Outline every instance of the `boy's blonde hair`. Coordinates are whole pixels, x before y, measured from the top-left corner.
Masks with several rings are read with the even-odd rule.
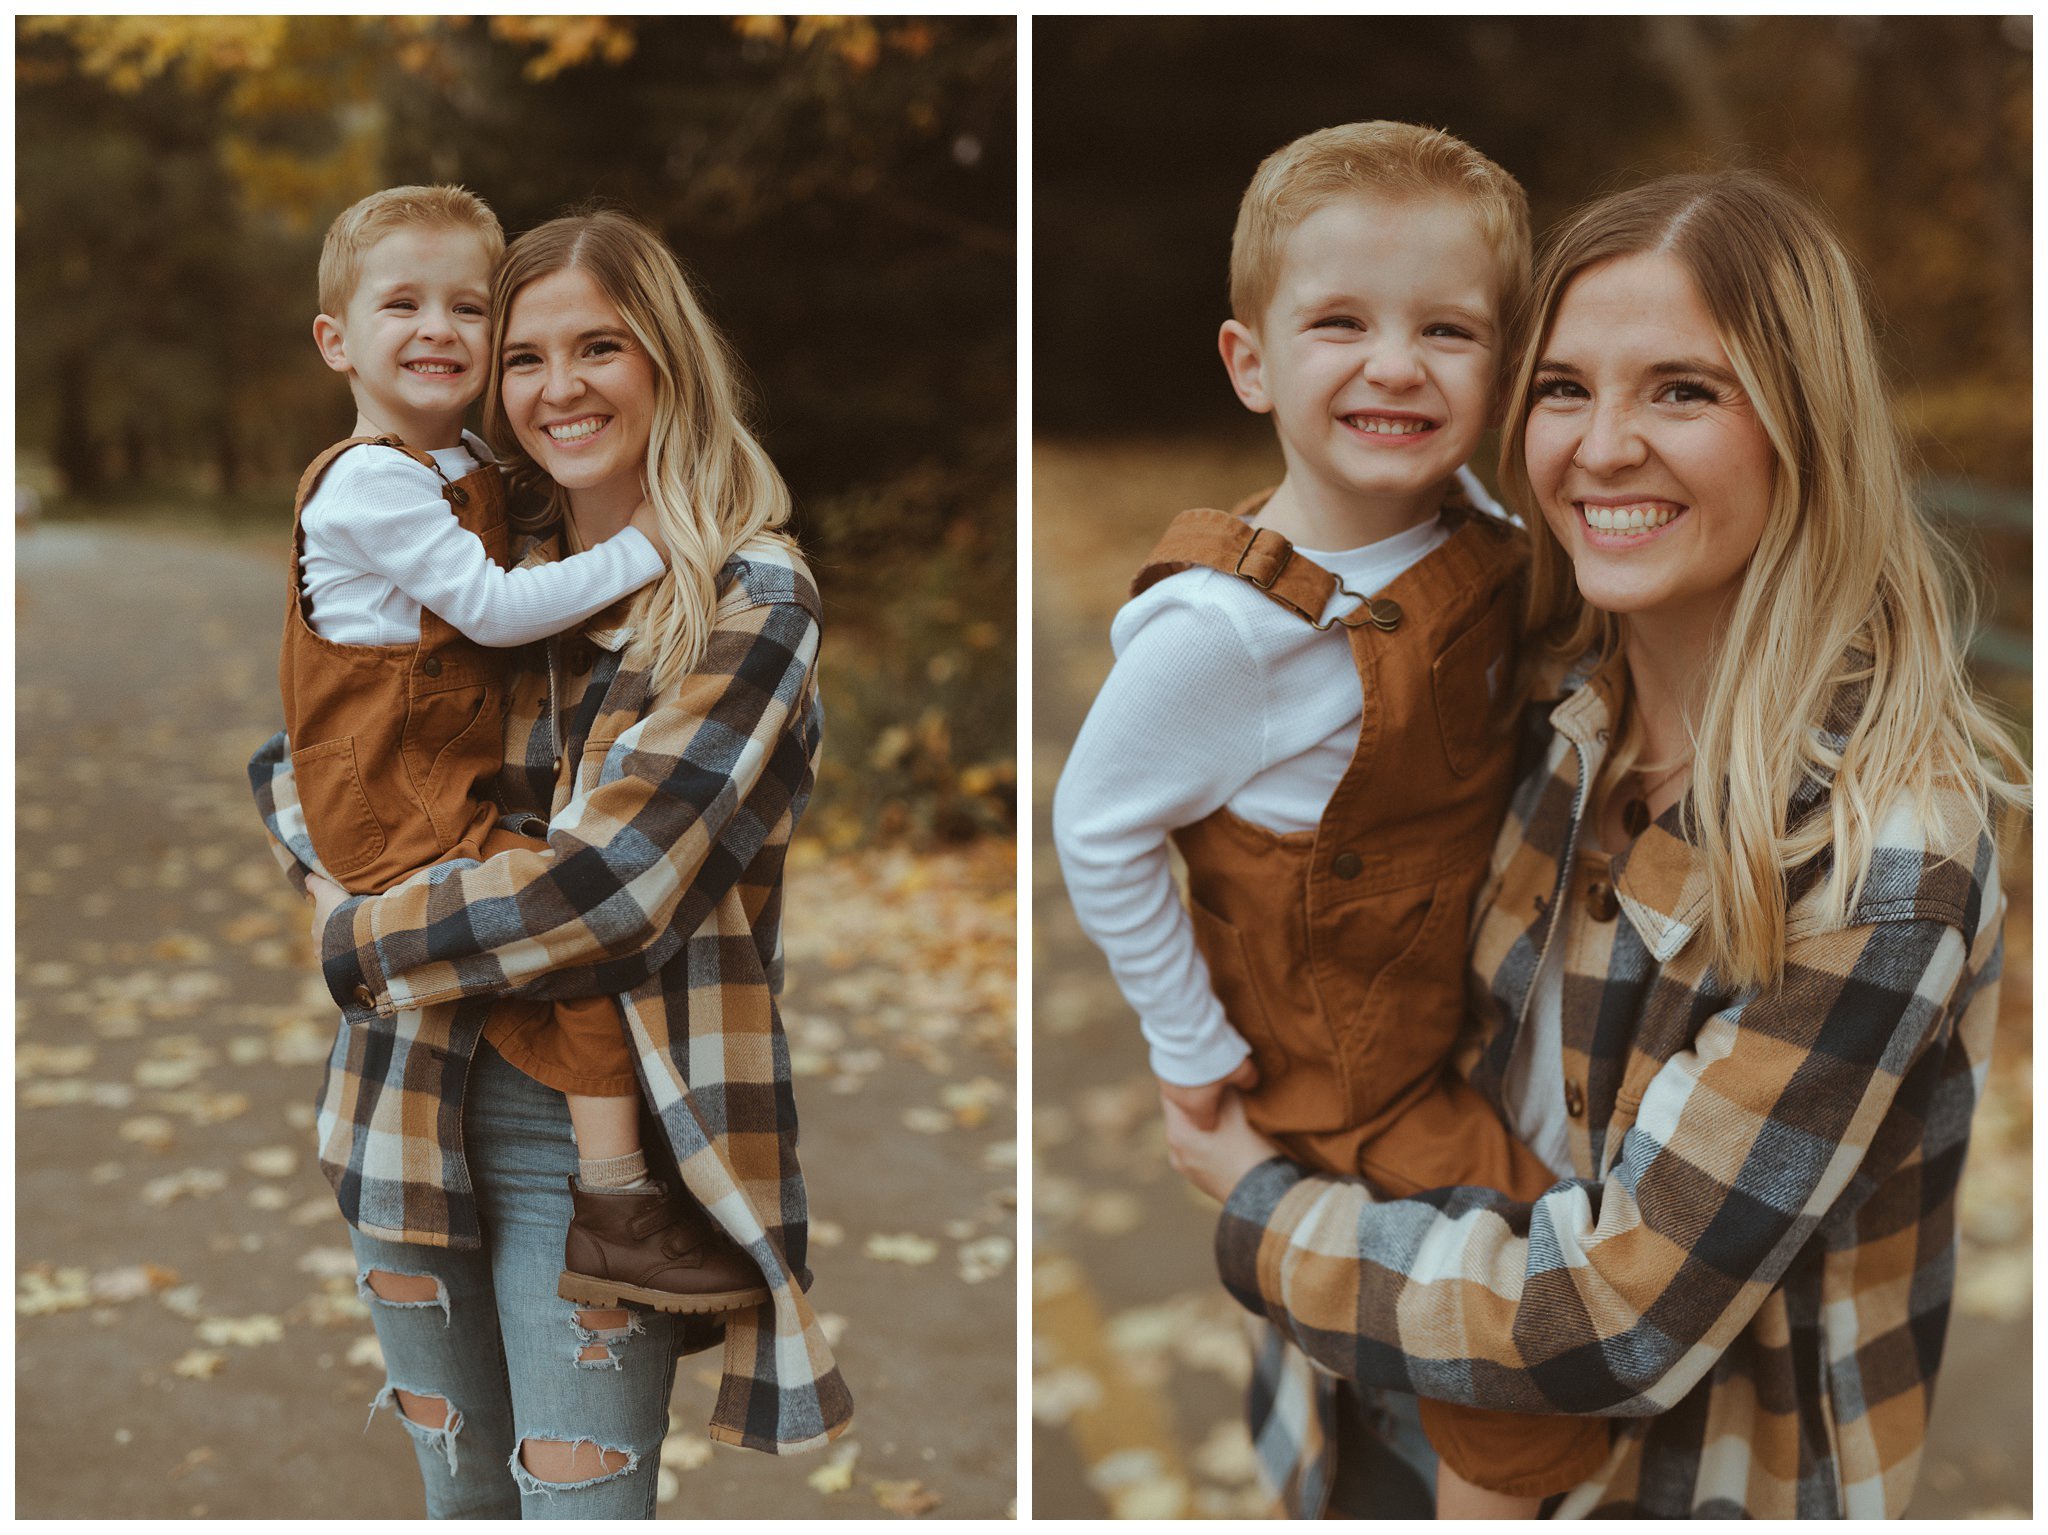
[[[1798,194],[1756,172],[1730,171],[1666,177],[1592,202],[1566,218],[1549,238],[1535,281],[1526,347],[1512,378],[1500,463],[1503,491],[1532,529],[1529,632],[1552,657],[1578,656],[1594,646],[1626,663],[1626,623],[1580,596],[1571,560],[1538,509],[1524,453],[1541,347],[1574,280],[1601,263],[1653,253],[1676,260],[1693,282],[1776,453],[1771,509],[1714,656],[1694,733],[1690,831],[1706,870],[1703,926],[1717,973],[1732,985],[1776,982],[1785,956],[1789,875],[1800,868],[1824,868],[1820,900],[1828,920],[1845,922],[1871,876],[1883,818],[1908,803],[1942,843],[1957,832],[1943,811],[1959,795],[1984,831],[1998,806],[2027,803],[2028,767],[2003,726],[1977,701],[1962,662],[1972,614],[1953,556],[1916,507],[1859,270],[1824,218]],[[1618,736],[1595,795],[1608,794],[1641,756],[1641,723],[1625,698]],[[1861,689],[1862,710],[1839,739],[1823,730],[1832,705]],[[1827,787],[1827,812],[1795,823],[1788,807],[1814,784]]]
[[[761,538],[795,546],[782,530],[793,512],[787,486],[746,423],[748,400],[736,361],[659,233],[615,208],[558,217],[521,235],[496,273],[492,293],[491,371],[485,394],[485,431],[514,485],[534,490],[545,504],[539,516],[514,515],[514,522],[529,532],[561,526],[572,550],[578,546],[566,494],[524,452],[504,408],[502,386],[510,313],[522,288],[569,269],[585,272],[615,308],[650,360],[655,376],[655,403],[642,479],[670,554],[670,569],[636,595],[628,665],[647,669],[656,692],[675,684],[701,661],[714,623],[722,567],[744,545]]]
[[[391,187],[365,197],[339,215],[326,233],[318,268],[318,295],[322,314],[338,317],[343,313],[360,279],[363,256],[383,235],[405,225],[466,228],[480,235],[494,269],[506,247],[503,230],[495,214],[482,199],[459,185]]]
[[[1286,237],[1311,212],[1340,196],[1374,194],[1386,197],[1452,196],[1471,207],[1498,266],[1500,315],[1504,330],[1516,312],[1528,283],[1531,242],[1527,196],[1518,182],[1499,166],[1460,139],[1444,131],[1394,121],[1370,121],[1332,127],[1301,136],[1267,157],[1255,173],[1241,200],[1230,253],[1230,303],[1235,319],[1256,329],[1275,290]]]

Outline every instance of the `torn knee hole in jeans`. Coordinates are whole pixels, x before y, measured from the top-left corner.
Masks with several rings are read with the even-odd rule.
[[[357,1277],[358,1294],[365,1302],[396,1309],[440,1307],[446,1325],[451,1321],[451,1309],[444,1283],[436,1276],[366,1268]]]
[[[516,1482],[524,1492],[554,1493],[581,1489],[628,1474],[637,1468],[640,1458],[635,1452],[603,1445],[589,1437],[524,1435],[508,1463]]]
[[[451,1476],[457,1472],[456,1437],[463,1425],[462,1413],[449,1401],[438,1394],[422,1392],[388,1381],[372,1401],[365,1431],[379,1409],[388,1405],[395,1406],[407,1431],[421,1444],[439,1450],[445,1455]]]
[[[618,1370],[623,1367],[614,1346],[645,1330],[640,1317],[622,1308],[609,1309],[581,1309],[572,1313],[572,1327],[578,1346],[574,1361],[579,1368]]]

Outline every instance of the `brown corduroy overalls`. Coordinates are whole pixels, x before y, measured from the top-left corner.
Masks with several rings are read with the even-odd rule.
[[[367,443],[394,448],[435,471],[458,522],[482,541],[493,562],[507,563],[509,539],[502,479],[495,465],[484,465],[450,484],[430,456],[390,437],[355,437],[319,454],[302,476],[295,498],[289,597],[280,657],[280,682],[297,790],[312,844],[328,874],[352,894],[377,894],[426,866],[454,858],[481,860],[513,848],[544,849],[547,842],[502,829],[491,788],[502,762],[503,654],[469,640],[437,614],[422,608],[417,644],[380,646],[339,643],[322,637],[308,624],[301,587],[302,512],[325,471],[345,450]],[[638,1089],[619,1007],[610,997],[543,1003],[504,1000],[495,1007],[484,1036],[526,1074],[560,1091],[596,1096],[628,1096]]]
[[[1510,525],[1457,503],[1444,509],[1448,541],[1341,619],[1362,690],[1363,715],[1353,757],[1313,832],[1275,833],[1222,808],[1173,835],[1187,866],[1193,931],[1227,1018],[1250,1045],[1261,1082],[1245,1101],[1249,1122],[1296,1161],[1336,1176],[1361,1176],[1392,1196],[1457,1185],[1483,1185],[1533,1200],[1557,1180],[1450,1063],[1464,1015],[1468,923],[1511,792],[1512,748],[1503,708],[1512,689],[1516,611],[1527,544]],[[1483,1411],[1422,1400],[1423,1423],[1443,1460],[1474,1484],[1517,1495],[1547,1495],[1578,1483],[1606,1458],[1610,1435],[1605,1421]],[[1318,629],[1338,578],[1304,557],[1279,533],[1247,524],[1263,495],[1230,512],[1197,509],[1177,516],[1132,582],[1133,596],[1177,570],[1201,566],[1241,578]]]

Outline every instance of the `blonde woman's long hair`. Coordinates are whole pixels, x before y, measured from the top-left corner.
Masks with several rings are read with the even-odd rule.
[[[1672,256],[1690,275],[1776,452],[1772,505],[1710,668],[1694,749],[1687,827],[1709,876],[1706,934],[1714,967],[1733,985],[1771,984],[1783,973],[1790,873],[1830,854],[1819,893],[1824,920],[1844,922],[1861,895],[1882,816],[1909,798],[1934,840],[1956,834],[1943,806],[1973,806],[1979,831],[1992,831],[1997,807],[2026,805],[2028,768],[2006,732],[1974,698],[1962,661],[1975,610],[1955,556],[1915,509],[1857,268],[1820,215],[1787,187],[1753,172],[1676,175],[1600,199],[1565,219],[1538,257],[1503,437],[1501,475],[1506,494],[1524,511],[1534,537],[1527,628],[1535,655],[1562,661],[1596,648],[1626,671],[1626,622],[1582,599],[1569,558],[1537,509],[1524,456],[1536,365],[1564,294],[1578,275],[1604,261],[1652,252]],[[1641,730],[1624,688],[1614,747],[1593,792],[1596,806],[1641,757]],[[1839,750],[1821,732],[1830,706],[1858,686],[1868,693]],[[1794,793],[1810,783],[1827,785],[1826,812],[1788,824]]]
[[[674,255],[659,235],[630,215],[607,209],[560,217],[523,234],[509,248],[493,283],[491,373],[486,395],[485,430],[515,486],[534,491],[543,505],[539,514],[516,519],[525,531],[562,529],[571,549],[579,546],[567,495],[523,452],[503,410],[501,390],[503,346],[513,300],[526,284],[568,269],[584,270],[612,303],[653,364],[657,385],[643,480],[670,554],[669,570],[637,596],[626,665],[647,669],[656,692],[672,685],[701,662],[713,626],[720,570],[741,546],[765,538],[794,548],[783,528],[791,516],[791,499],[782,478],[746,424],[747,399],[731,349],[708,319]]]

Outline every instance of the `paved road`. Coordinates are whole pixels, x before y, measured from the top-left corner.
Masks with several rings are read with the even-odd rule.
[[[1034,771],[1034,1362],[1034,1512],[1041,1517],[1255,1515],[1264,1510],[1240,1422],[1246,1360],[1236,1309],[1217,1286],[1211,1248],[1215,1209],[1166,1170],[1156,1102],[1134,1020],[1068,907],[1047,832],[1050,797],[1062,761],[1108,664],[1108,619],[1163,519],[1184,505],[1228,505],[1273,472],[1268,444],[1226,442],[1040,446],[1035,460]],[[1990,1092],[1977,1118],[1962,1202],[1965,1237],[1957,1298],[1914,1517],[2022,1516],[2032,1508],[2031,1261],[2030,908],[2018,897],[2009,930],[2005,1006]],[[2021,869],[2007,883],[2023,894],[2029,882]]]
[[[27,1517],[417,1517],[421,1503],[409,1445],[387,1413],[363,1429],[367,1405],[383,1378],[333,1202],[311,1158],[311,1105],[333,1015],[313,976],[302,908],[281,884],[249,808],[242,764],[277,719],[274,664],[281,570],[276,553],[191,534],[51,524],[18,541],[17,1514]],[[859,1407],[851,1435],[825,1453],[782,1461],[705,1440],[716,1355],[683,1362],[662,1469],[664,1517],[1004,1516],[1015,1484],[1014,902],[1006,853],[949,856],[809,860],[789,880],[790,1017],[813,1202],[817,1290]]]

